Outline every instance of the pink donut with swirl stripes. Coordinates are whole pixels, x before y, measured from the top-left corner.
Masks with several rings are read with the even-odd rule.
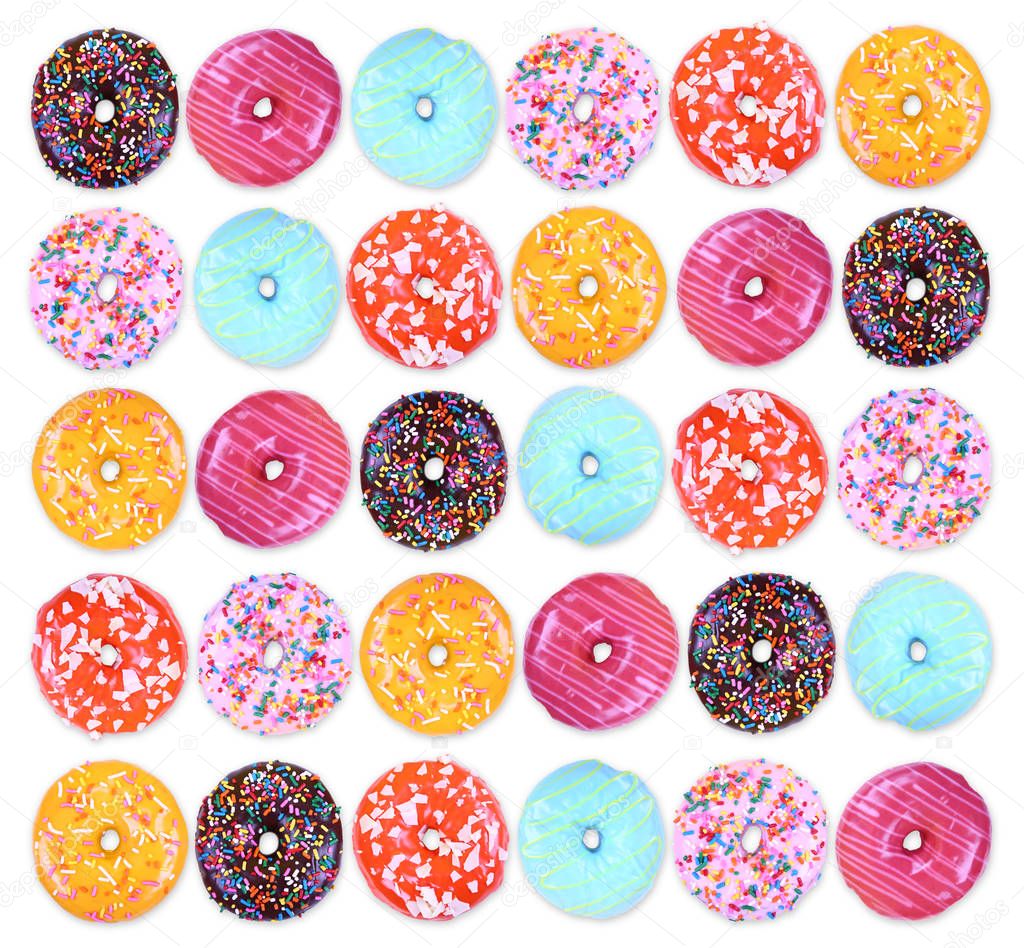
[[[201,65],[189,90],[186,115],[189,134],[197,150],[218,174],[236,184],[271,187],[291,180],[316,162],[335,136],[341,119],[342,89],[336,69],[311,40],[284,30],[268,29],[240,35],[219,46]],[[265,98],[270,104],[270,113],[257,115],[254,110]]]
[[[956,771],[934,763],[918,762],[891,768],[869,779],[851,798],[840,819],[836,841],[837,862],[844,881],[870,909],[883,916],[905,920],[920,920],[945,911],[969,892],[985,868],[991,843],[991,820],[984,798]],[[920,835],[920,847],[905,849],[904,842],[914,831]]]
[[[337,511],[350,480],[350,451],[342,429],[316,400],[298,393],[274,390],[252,394],[224,413],[206,434],[198,451],[196,479],[197,494],[203,511],[230,539],[257,548],[277,547],[298,541],[317,530]]]
[[[609,729],[629,722],[649,711],[668,689],[676,671],[679,653],[679,635],[670,611],[643,582],[623,574],[594,573],[577,578],[551,596],[534,617],[526,635],[524,667],[529,690],[555,720],[582,730]]]
[[[828,311],[832,293],[832,268],[827,249],[802,220],[782,211],[764,208],[729,215],[712,225],[697,238],[682,263],[677,282],[677,303],[686,328],[711,355],[726,363],[750,366],[764,365],[784,359],[809,339]]]

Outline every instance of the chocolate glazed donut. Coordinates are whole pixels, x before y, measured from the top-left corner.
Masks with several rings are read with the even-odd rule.
[[[300,915],[321,900],[333,885],[339,872],[342,847],[342,824],[338,807],[320,778],[302,767],[274,760],[255,763],[226,775],[202,803],[197,820],[195,850],[203,882],[212,899],[222,908],[248,920],[277,920]]]
[[[133,33],[110,28],[94,30],[67,40],[39,67],[33,89],[32,118],[37,144],[46,163],[57,175],[80,187],[111,188],[136,183],[160,164],[169,153],[176,135],[178,104],[175,76],[155,44]],[[105,118],[99,108],[102,102],[113,106],[112,116]]]
[[[825,604],[811,586],[779,573],[756,573],[732,578],[709,594],[697,610],[690,627],[689,648],[690,683],[713,718],[739,730],[760,732],[777,730],[805,717],[828,692],[834,675],[835,641]]]
[[[849,325],[858,344],[870,355],[892,366],[917,367],[947,362],[966,349],[981,332],[988,309],[990,280],[986,254],[968,225],[955,216],[929,207],[906,208],[875,220],[851,246],[846,259],[842,294]]]
[[[504,500],[508,465],[501,433],[493,416],[480,403],[453,391],[430,391],[404,396],[383,410],[370,425],[364,440],[361,459],[361,480],[364,504],[385,536],[414,549],[431,550],[454,546],[478,534],[500,510]]]

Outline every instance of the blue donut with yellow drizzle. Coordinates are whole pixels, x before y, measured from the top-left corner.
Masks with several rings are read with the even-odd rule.
[[[597,760],[583,760],[563,766],[542,779],[528,797],[519,826],[519,848],[526,875],[535,890],[554,906],[570,914],[601,919],[623,914],[640,902],[652,887],[664,852],[664,830],[656,800],[639,777],[629,771],[619,771]]]
[[[422,27],[393,36],[375,49],[360,68],[352,94],[352,107],[357,140],[369,159],[389,175],[405,183],[438,188],[456,182],[472,171],[482,160],[493,135],[497,120],[497,94],[488,66],[471,45]]]
[[[573,387],[556,394],[541,405],[529,422],[519,453],[519,479],[527,506],[540,524],[548,531],[566,535],[585,544],[599,544],[621,537],[639,526],[653,511],[663,480],[662,454],[658,434],[647,416],[626,398],[602,389]]]
[[[224,223],[211,236],[202,249],[195,276],[196,305],[200,323],[217,344],[238,358],[255,365],[278,367],[290,365],[308,356],[324,341],[334,321],[340,301],[340,277],[332,250],[314,225],[267,208],[245,212]]]
[[[988,625],[978,605],[960,587],[939,577],[914,573],[897,573],[885,579],[857,606],[847,638],[846,651],[850,676],[859,699],[875,717],[893,720],[911,729],[922,730],[943,726],[965,714],[981,697],[992,665],[992,648]]]

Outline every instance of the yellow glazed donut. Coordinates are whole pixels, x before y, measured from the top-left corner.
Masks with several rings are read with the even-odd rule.
[[[842,146],[860,169],[879,182],[899,187],[916,187],[938,183],[954,173],[973,157],[985,134],[990,107],[987,85],[976,62],[962,46],[938,31],[920,26],[903,26],[874,34],[851,54],[841,74],[836,97],[837,122]]]
[[[499,601],[481,584],[462,575],[434,573],[410,578],[387,593],[376,607],[365,628],[361,648],[361,668],[375,700],[388,715],[417,732],[436,735],[453,734],[473,729],[497,709],[504,697],[514,668],[514,646],[509,616]]]
[[[512,296],[518,328],[540,354],[554,363],[589,369],[606,367],[628,357],[645,342],[657,324],[664,305],[666,284],[663,266],[650,240],[637,225],[605,208],[585,207],[558,212],[544,219],[522,243],[513,269]]]
[[[177,424],[154,399],[130,390],[110,388],[83,393],[62,406],[46,424],[39,438],[33,460],[34,487],[48,516],[61,531],[87,546],[102,549],[127,549],[142,545],[162,531],[175,516],[186,484],[186,461],[183,439]]]
[[[131,764],[115,760],[86,764],[68,771],[49,788],[40,805],[33,832],[36,870],[42,885],[61,907],[76,916],[93,921],[116,922],[135,918],[157,905],[174,886],[186,861],[187,829],[182,813],[167,787],[151,774]]]

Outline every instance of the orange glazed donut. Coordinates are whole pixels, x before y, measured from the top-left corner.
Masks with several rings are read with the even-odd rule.
[[[841,74],[836,95],[837,126],[843,148],[860,169],[879,182],[903,188],[935,184],[952,175],[974,156],[986,131],[990,107],[988,89],[978,65],[965,48],[938,31],[921,26],[904,26],[875,33],[851,54]]]
[[[395,587],[379,602],[366,626],[361,647],[361,669],[376,701],[389,716],[413,730],[434,735],[454,734],[472,729],[484,721],[503,701],[514,668],[514,649],[510,618],[500,602],[481,584],[462,575],[437,573],[413,577]]]
[[[554,213],[539,223],[522,243],[513,269],[512,298],[518,327],[534,348],[550,361],[572,367],[589,369],[606,367],[627,358],[647,340],[659,320],[664,303],[666,282],[663,266],[650,240],[635,224],[607,209],[585,206]]]
[[[61,407],[41,430],[34,455],[33,476],[36,492],[49,518],[64,533],[87,546],[100,549],[120,550],[141,546],[161,532],[175,516],[186,484],[186,460],[182,433],[173,419],[155,400],[132,390],[109,388],[84,392]]]
[[[81,765],[67,772],[49,788],[42,800],[34,826],[34,856],[38,877],[49,894],[69,913],[92,921],[115,922],[133,919],[157,905],[177,882],[186,858],[187,829],[183,815],[168,788],[153,775],[129,763],[113,760]]]

